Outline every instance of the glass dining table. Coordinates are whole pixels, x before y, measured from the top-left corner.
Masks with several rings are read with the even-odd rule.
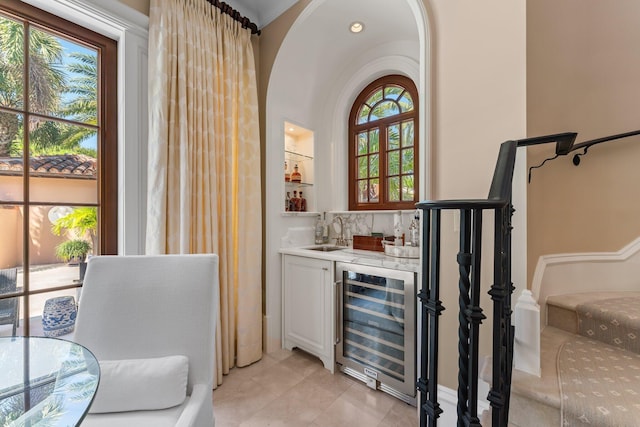
[[[57,338],[39,337],[0,337],[0,426],[15,427],[58,426],[79,426],[92,403],[98,386],[100,373],[98,362],[91,352],[79,344]]]

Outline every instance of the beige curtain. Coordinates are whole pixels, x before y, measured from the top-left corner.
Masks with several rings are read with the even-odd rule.
[[[151,0],[149,30],[149,120],[147,224],[146,252],[150,254],[167,253],[217,253],[220,258],[220,311],[216,340],[216,384],[222,383],[222,376],[233,366],[245,366],[260,359],[262,354],[261,231],[260,152],[255,66],[249,31],[204,0]]]

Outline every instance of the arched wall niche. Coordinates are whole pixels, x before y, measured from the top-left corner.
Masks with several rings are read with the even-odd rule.
[[[265,351],[270,352],[281,348],[281,261],[278,251],[283,245],[283,237],[292,229],[302,229],[313,226],[314,216],[283,217],[281,200],[284,189],[282,176],[284,129],[284,121],[298,124],[314,132],[316,172],[323,171],[322,184],[315,187],[318,211],[345,210],[347,206],[346,171],[346,142],[348,113],[355,98],[364,87],[378,76],[395,73],[406,75],[414,81],[420,94],[419,98],[421,131],[419,137],[420,153],[420,171],[428,171],[421,176],[421,199],[428,197],[431,184],[429,171],[432,129],[431,116],[431,47],[429,21],[423,0],[406,0],[391,12],[386,0],[312,0],[299,15],[288,31],[275,58],[269,79],[266,98],[265,151],[265,213],[266,217],[265,250],[266,287],[265,292]],[[354,11],[365,14],[365,39],[346,31]],[[380,29],[390,21],[402,23],[398,28],[387,27],[385,32]]]

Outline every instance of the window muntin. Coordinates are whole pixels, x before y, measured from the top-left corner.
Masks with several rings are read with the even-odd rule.
[[[405,76],[393,75],[378,79],[365,88],[358,97],[352,108],[349,123],[349,210],[413,208],[418,199],[417,177],[418,171],[418,149],[416,136],[418,127],[417,91],[412,81]]]

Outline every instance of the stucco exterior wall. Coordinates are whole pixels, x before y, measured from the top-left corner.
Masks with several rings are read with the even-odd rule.
[[[96,180],[88,179],[76,179],[35,177],[30,180],[31,201],[51,201],[60,202],[61,206],[67,203],[96,203]],[[52,206],[41,206],[33,205],[29,214],[29,253],[31,265],[52,264],[62,262],[55,257],[55,247],[70,237],[65,235],[59,236],[54,235],[51,231],[52,224],[48,217],[48,213]],[[22,228],[24,223],[24,208],[17,206],[0,208],[0,236],[2,236],[2,245],[0,245],[0,268],[6,268],[24,265]],[[0,176],[0,188],[4,199],[21,200],[22,178],[14,176]],[[9,194],[18,197],[6,197]]]

